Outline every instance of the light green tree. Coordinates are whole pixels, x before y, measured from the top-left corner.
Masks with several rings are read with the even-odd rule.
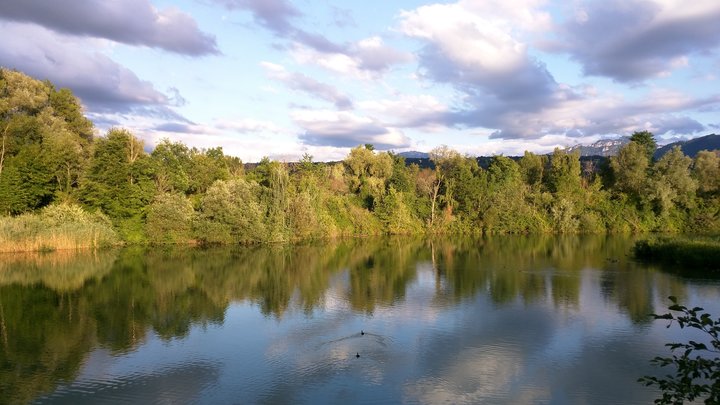
[[[240,178],[227,181],[218,180],[208,189],[201,200],[195,230],[196,237],[203,243],[242,243],[261,242],[267,240],[267,233],[265,223],[265,210],[260,200],[261,188],[257,183]]]
[[[347,180],[350,191],[359,196],[365,207],[372,210],[376,200],[380,200],[386,191],[387,183],[393,172],[393,158],[387,153],[381,152],[379,153],[375,152],[371,145],[366,145],[352,148],[349,154],[343,162],[346,169]]]
[[[148,236],[149,240],[155,243],[187,243],[191,238],[191,231],[195,213],[192,204],[188,198],[183,194],[177,193],[165,193],[157,195],[148,210],[146,223]]]
[[[647,150],[641,145],[635,142],[631,142],[619,150],[617,156],[611,157],[609,163],[614,179],[614,185],[617,190],[628,194],[638,199],[644,190],[647,179],[647,173],[650,161],[647,154]]]
[[[717,194],[720,190],[720,157],[717,151],[713,152],[705,150],[699,152],[696,156],[693,167],[693,175],[698,183],[699,187],[698,191],[706,195],[710,195]]]
[[[647,195],[653,202],[661,215],[666,215],[673,207],[689,208],[694,202],[697,185],[696,181],[691,177],[690,170],[692,159],[684,155],[680,148],[677,146],[667,153],[653,165]]]

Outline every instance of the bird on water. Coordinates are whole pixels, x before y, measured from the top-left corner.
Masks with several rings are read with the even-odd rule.
[[[363,330],[361,330],[361,335],[364,335],[365,334]]]
[[[358,351],[356,354],[356,358],[359,358],[360,356]]]

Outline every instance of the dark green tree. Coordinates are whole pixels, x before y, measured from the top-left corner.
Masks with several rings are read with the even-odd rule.
[[[646,130],[641,131],[637,131],[632,134],[630,138],[630,141],[642,146],[643,150],[644,150],[649,162],[653,161],[653,156],[657,148],[657,143],[652,133]]]
[[[193,161],[190,149],[182,143],[178,142],[173,143],[168,139],[163,139],[155,148],[151,154],[151,158],[154,169],[155,181],[158,191],[163,192],[174,192],[187,193],[190,188],[191,181],[189,174],[193,169]]]
[[[97,140],[81,193],[81,199],[88,206],[101,209],[113,219],[125,219],[143,214],[144,209],[148,206],[154,195],[155,191],[152,169],[149,158],[144,151],[142,142],[125,129],[111,129],[106,136]]]
[[[188,174],[190,179],[190,184],[189,193],[196,194],[203,194],[216,180],[228,180],[234,175],[242,175],[242,163],[239,159],[227,157],[224,153],[221,146],[204,150],[199,150],[194,148],[191,150],[192,166],[191,170]]]
[[[534,188],[538,188],[542,184],[545,168],[547,165],[547,157],[542,155],[537,155],[531,152],[525,151],[524,156],[517,162],[520,166],[524,181],[530,186]]]
[[[82,107],[79,101],[69,89],[64,88],[56,91],[52,84],[47,84],[51,91],[49,95],[49,102],[56,115],[62,118],[70,131],[76,134],[86,141],[92,141],[93,137],[93,125],[91,121],[84,116]]]
[[[45,160],[39,144],[32,144],[23,148],[17,154],[7,161],[8,165],[0,180],[0,213],[19,214],[42,208],[52,201],[54,193],[53,175]]]
[[[579,151],[568,153],[562,149],[556,148],[550,158],[550,166],[547,175],[547,185],[549,190],[554,193],[569,194],[577,192],[581,189],[581,167],[579,159],[580,155]]]

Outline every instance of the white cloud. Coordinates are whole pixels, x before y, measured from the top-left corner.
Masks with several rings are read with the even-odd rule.
[[[305,132],[298,136],[305,144],[319,146],[352,147],[362,144],[369,143],[375,145],[378,149],[401,148],[410,146],[410,139],[399,129],[385,126],[374,119],[357,115],[351,112],[343,111],[319,110],[296,110],[291,113],[293,121]]]
[[[101,45],[96,41],[57,34],[37,25],[14,23],[0,23],[3,34],[0,38],[0,65],[16,69],[39,79],[48,79],[60,87],[69,87],[92,109],[110,108],[117,109],[127,109],[127,105],[163,105],[168,103],[168,97],[155,89],[152,83],[140,79],[131,71],[99,51]]]
[[[689,65],[691,58],[703,56],[720,47],[720,3],[714,0],[699,0],[690,2],[673,0],[600,0],[583,2],[574,19],[568,20],[558,29],[556,44],[546,49],[567,53],[581,65],[585,74],[608,77],[620,82],[642,82],[652,78],[669,76],[675,71]]]
[[[333,103],[339,109],[350,109],[352,106],[352,102],[349,97],[339,91],[333,86],[323,83],[301,73],[290,73],[282,66],[268,62],[262,62],[261,64],[265,69],[269,77],[285,84],[288,88],[306,93],[314,97]]]
[[[190,15],[176,8],[172,7],[160,10],[154,7],[149,0],[124,0],[120,2],[110,2],[103,0],[64,1],[24,0],[20,1],[0,1],[0,19],[21,22],[32,22],[61,33],[73,35],[108,39],[120,43],[160,48],[169,51],[194,56],[218,53],[215,38],[200,31],[196,22]]]
[[[472,75],[472,70],[477,69],[477,74],[500,73],[516,69],[526,61],[526,46],[511,37],[507,20],[496,19],[491,15],[475,14],[461,3],[453,4],[438,4],[421,7],[413,11],[402,13],[401,31],[409,36],[424,39],[438,47],[443,57]]]
[[[410,62],[413,58],[411,54],[385,45],[381,37],[373,36],[354,43],[346,44],[333,49],[318,49],[296,41],[291,50],[291,54],[298,63],[318,66],[341,75],[362,80],[374,80],[380,78],[394,66],[403,63]]]
[[[381,119],[390,125],[396,127],[416,127],[431,131],[439,130],[445,127],[443,123],[449,111],[448,106],[442,103],[435,97],[431,95],[405,95],[401,94],[396,98],[392,99],[372,100],[361,101],[357,103],[357,107],[361,110]]]
[[[239,133],[251,133],[256,132],[273,133],[277,134],[278,133],[288,132],[288,130],[281,127],[272,122],[246,118],[244,119],[222,119],[215,122],[213,126],[221,130],[230,130]]]

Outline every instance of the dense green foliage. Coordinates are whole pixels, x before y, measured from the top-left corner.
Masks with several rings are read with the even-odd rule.
[[[655,319],[664,320],[669,320],[671,324],[676,323],[681,328],[693,329],[701,332],[701,338],[706,342],[690,340],[686,343],[669,343],[665,345],[674,353],[681,352],[670,357],[655,357],[652,362],[661,367],[673,367],[674,375],[669,374],[663,377],[647,376],[640,378],[639,381],[649,386],[656,385],[662,390],[662,396],[654,401],[658,404],[667,404],[680,405],[688,401],[703,399],[705,404],[715,404],[720,403],[720,350],[720,319],[713,320],[711,316],[700,307],[688,308],[679,304],[676,297],[670,295],[669,299],[674,303],[669,308],[670,312],[662,315],[654,315]]]
[[[202,151],[164,139],[148,155],[142,142],[127,130],[115,128],[95,138],[92,123],[83,117],[80,104],[67,89],[56,90],[51,84],[35,80],[17,72],[1,69],[0,74],[0,214],[13,217],[59,203],[75,204],[90,212],[106,214],[122,240],[133,243],[238,243],[279,242],[356,235],[440,233],[484,234],[523,233],[686,232],[717,233],[720,229],[720,159],[717,152],[701,152],[694,161],[676,149],[654,162],[651,155],[656,145],[651,132],[635,132],[630,143],[604,167],[582,166],[578,154],[557,149],[546,157],[527,152],[518,161],[504,156],[493,156],[487,169],[481,168],[475,159],[443,146],[431,151],[434,169],[406,165],[402,157],[364,145],[353,148],[341,163],[315,163],[307,154],[298,164],[287,164],[265,159],[246,173],[239,159],[225,155],[220,147]]]

